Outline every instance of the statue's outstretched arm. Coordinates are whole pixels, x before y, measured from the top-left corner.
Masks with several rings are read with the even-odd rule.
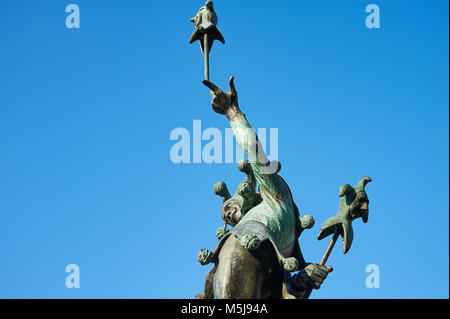
[[[211,82],[204,80],[203,82],[207,87],[211,89],[212,103],[212,107],[215,112],[226,115],[232,129],[237,142],[240,146],[247,154],[251,163],[253,168],[258,170],[262,174],[271,174],[276,173],[277,169],[270,170],[270,162],[267,157],[262,146],[258,140],[255,131],[248,122],[245,115],[240,110],[238,103],[237,93],[234,84],[234,77],[231,77],[229,81],[230,92],[224,92]]]

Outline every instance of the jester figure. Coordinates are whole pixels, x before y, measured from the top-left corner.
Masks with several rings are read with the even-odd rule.
[[[305,262],[298,241],[302,230],[313,227],[314,219],[308,215],[301,217],[288,185],[279,174],[281,167],[280,163],[268,160],[254,131],[239,107],[237,94],[234,84],[234,79],[232,76],[229,81],[230,92],[224,92],[207,80],[202,82],[211,89],[212,107],[214,111],[227,117],[237,142],[248,155],[248,160],[239,163],[239,169],[246,173],[247,177],[239,186],[235,195],[231,197],[225,184],[221,182],[215,185],[215,193],[223,197],[222,216],[226,225],[216,233],[219,241],[216,247],[211,251],[204,249],[199,252],[199,263],[204,264],[214,263],[213,267],[207,275],[204,292],[196,296],[196,298],[217,299],[239,299],[282,298],[286,299],[303,298],[309,289],[319,289],[327,276],[333,269],[329,266]],[[227,224],[233,226],[231,230],[226,229]],[[254,190],[258,183],[258,191]]]

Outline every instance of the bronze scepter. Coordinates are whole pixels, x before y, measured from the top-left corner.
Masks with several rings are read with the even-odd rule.
[[[330,218],[322,224],[318,239],[320,240],[334,234],[320,262],[320,265],[324,266],[327,261],[329,256],[335,245],[339,236],[342,236],[343,250],[344,255],[350,250],[353,240],[353,236],[354,234],[352,224],[353,220],[361,217],[364,223],[367,223],[369,211],[368,207],[369,203],[369,200],[365,191],[365,185],[373,180],[369,177],[363,177],[355,187],[348,184],[343,184],[339,190],[339,197],[342,197],[337,215]],[[303,298],[308,299],[313,289],[307,289]]]
[[[204,56],[204,66],[205,72],[204,79],[209,81],[209,53],[212,47],[214,40],[218,40],[224,44],[225,44],[224,38],[220,31],[217,27],[218,20],[217,15],[214,10],[213,1],[208,0],[204,6],[200,8],[195,17],[191,18],[190,21],[194,23],[196,28],[194,32],[191,36],[189,42],[191,44],[199,39],[202,52]]]

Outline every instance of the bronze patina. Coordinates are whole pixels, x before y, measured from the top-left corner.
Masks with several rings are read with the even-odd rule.
[[[217,18],[211,1],[207,1],[206,5],[200,9],[195,18],[191,19],[197,25],[189,43],[199,39],[205,56],[205,79],[202,83],[209,88],[212,99],[212,107],[215,112],[226,116],[232,129],[237,142],[248,156],[248,160],[241,161],[238,165],[238,169],[245,174],[245,179],[239,184],[235,193],[231,195],[226,184],[220,181],[214,185],[214,193],[221,197],[222,205],[220,213],[224,223],[216,232],[218,242],[213,250],[201,249],[197,260],[203,265],[214,264],[206,277],[204,292],[197,295],[196,298],[205,299],[241,298],[246,299],[264,298],[303,299],[308,298],[313,288],[318,290],[333,268],[325,264],[339,236],[342,236],[344,254],[350,249],[353,239],[352,221],[360,217],[367,223],[369,202],[365,189],[366,184],[372,180],[365,176],[355,187],[345,184],[340,187],[339,194],[342,198],[337,215],[326,221],[322,226],[318,240],[334,234],[320,263],[306,263],[299,245],[299,239],[303,231],[314,227],[314,218],[309,215],[301,216],[288,185],[280,175],[281,163],[268,159],[253,129],[240,109],[233,76],[229,81],[229,92],[224,92],[209,80],[209,67],[207,55],[215,38],[223,42],[223,37],[216,26]]]

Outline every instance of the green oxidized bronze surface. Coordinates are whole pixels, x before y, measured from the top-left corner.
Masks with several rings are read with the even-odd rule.
[[[372,180],[366,176],[354,187],[347,184],[342,185],[339,191],[341,200],[337,215],[323,223],[319,236],[319,240],[334,234],[320,264],[306,262],[300,249],[299,238],[303,231],[314,226],[314,218],[310,215],[301,216],[288,185],[280,175],[281,163],[268,159],[253,129],[240,109],[233,76],[229,81],[229,91],[225,92],[209,81],[209,58],[208,54],[214,40],[224,41],[223,37],[216,25],[218,20],[212,2],[208,0],[191,21],[195,23],[196,28],[190,39],[190,43],[199,40],[205,57],[205,78],[203,82],[211,91],[212,100],[211,105],[215,112],[226,116],[233,131],[236,141],[248,156],[248,160],[241,161],[238,165],[238,169],[245,174],[245,178],[238,186],[235,193],[231,195],[226,184],[222,181],[214,184],[214,193],[222,198],[221,216],[224,223],[215,233],[218,242],[214,250],[202,249],[198,255],[198,260],[202,265],[215,264],[206,277],[204,292],[195,297],[208,299],[217,298],[247,299],[260,298],[308,298],[312,289],[319,289],[333,268],[325,264],[338,236],[342,236],[344,253],[348,252],[353,241],[352,221],[360,217],[367,223],[369,202],[365,189],[366,184]]]
[[[365,177],[360,180],[360,182],[354,187],[348,184],[343,184],[339,190],[339,197],[342,197],[337,215],[332,217],[323,223],[318,238],[320,240],[338,231],[342,238],[343,248],[344,254],[348,252],[353,242],[353,229],[352,224],[353,220],[361,217],[364,223],[367,223],[368,219],[369,209],[368,210],[369,201],[365,189],[366,184],[371,181],[371,177]]]

